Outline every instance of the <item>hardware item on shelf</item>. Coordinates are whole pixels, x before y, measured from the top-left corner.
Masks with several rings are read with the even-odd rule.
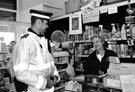
[[[126,26],[124,23],[121,28],[121,38],[122,40],[126,40],[126,28],[125,30]]]
[[[9,69],[10,69],[9,62],[8,63],[6,59],[7,57],[7,51],[4,51],[0,52],[0,92],[16,92],[9,89],[12,88],[10,86],[12,85],[11,82],[13,83],[11,80],[11,73]],[[15,91],[15,88],[14,89]]]
[[[135,24],[131,24],[132,36],[133,39],[135,39]]]
[[[116,31],[117,33],[115,26],[115,24],[110,24],[112,25],[112,29],[111,33],[112,37],[112,40],[115,40],[116,38]]]
[[[5,81],[2,77],[0,80],[0,87],[4,86],[5,85]]]
[[[87,82],[96,84],[100,82],[103,82],[103,78],[107,76],[109,74],[105,74],[101,75],[100,76],[98,75],[85,75],[85,81]]]
[[[131,0],[128,0],[128,8],[126,9],[127,13],[131,16],[133,13],[134,15],[135,9],[135,8],[131,7]]]
[[[126,16],[125,19],[125,23],[135,23],[135,16]]]
[[[4,37],[0,37],[0,51],[2,52],[3,51],[7,51],[6,44],[4,41]]]
[[[116,30],[117,30],[116,34],[116,38],[120,40],[121,40],[121,34],[120,30],[121,32],[119,23],[116,23]]]
[[[132,24],[128,23],[126,27],[126,35],[128,37],[126,38],[131,37],[131,32],[130,25]]]

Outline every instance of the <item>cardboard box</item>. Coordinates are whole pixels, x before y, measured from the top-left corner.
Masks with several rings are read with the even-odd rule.
[[[103,80],[104,85],[105,87],[109,87],[114,88],[121,89],[121,84],[120,80],[116,79],[108,78],[110,77],[105,77]]]
[[[66,51],[60,51],[58,52],[54,52],[52,53],[53,57],[64,57],[69,56],[69,53]]]
[[[61,64],[64,64],[69,62],[69,57],[55,57],[54,59],[55,63],[59,64],[57,63]]]
[[[79,11],[81,7],[81,0],[67,0],[67,2],[65,2],[65,10],[66,14],[69,13],[76,12],[74,11]]]
[[[109,59],[110,64],[111,63],[115,63],[119,64],[120,62],[119,57],[110,56]]]

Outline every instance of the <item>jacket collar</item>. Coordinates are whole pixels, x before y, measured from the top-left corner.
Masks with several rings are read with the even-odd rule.
[[[28,31],[33,33],[37,35],[39,37],[44,37],[44,35],[42,34],[38,34],[30,28],[29,27]]]

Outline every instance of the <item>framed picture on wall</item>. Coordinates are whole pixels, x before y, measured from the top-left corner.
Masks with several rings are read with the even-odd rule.
[[[77,17],[73,18],[72,19],[72,30],[79,30],[79,18]]]
[[[82,20],[81,13],[74,13],[76,14],[72,14],[70,17],[70,20],[69,21],[70,25],[69,28],[70,26],[69,30],[70,28],[69,33],[71,35],[82,34]]]

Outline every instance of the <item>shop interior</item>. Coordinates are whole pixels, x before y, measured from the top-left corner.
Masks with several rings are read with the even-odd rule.
[[[54,57],[55,65],[56,66],[61,79],[55,86],[55,92],[135,92],[135,58],[135,0],[57,0],[0,0],[0,92],[17,92],[15,87],[13,74],[12,67],[12,57],[14,45],[18,42],[23,35],[27,33],[27,29],[31,26],[30,21],[30,17],[29,10],[33,9],[41,10],[54,13],[50,20],[49,30],[47,34],[46,34],[51,43],[52,41],[61,45],[60,47],[56,46],[51,48],[53,57]],[[109,68],[107,69],[107,73],[100,75],[86,75],[85,72],[84,65],[90,54],[94,51],[93,44],[91,38],[94,35],[98,35],[102,36],[107,44],[107,49],[112,50],[118,55],[118,58],[113,58],[109,59]]]

